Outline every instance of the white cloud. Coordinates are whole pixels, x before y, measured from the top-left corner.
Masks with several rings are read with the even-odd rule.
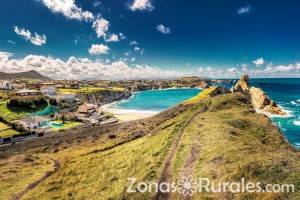
[[[112,62],[106,59],[93,61],[86,58],[80,58],[70,57],[67,61],[63,61],[52,57],[48,57],[36,55],[29,55],[25,57],[18,59],[8,59],[0,60],[0,71],[8,71],[12,73],[31,70],[35,70],[43,74],[52,78],[59,79],[111,79],[109,80],[118,79],[136,79],[159,78],[174,78],[179,77],[184,75],[183,73],[170,70],[163,70],[159,68],[147,65],[137,65],[129,66],[126,62],[122,61],[118,61]],[[3,54],[5,55],[10,54],[6,52],[0,52],[0,55]]]
[[[11,40],[8,40],[8,43],[12,44],[16,44],[17,43]]]
[[[102,37],[106,37],[107,32],[109,28],[109,21],[107,21],[107,20],[103,18],[99,18],[94,21],[92,26],[95,30],[97,34],[98,39],[99,38]]]
[[[136,46],[135,48],[134,46],[134,51],[140,51],[142,49]]]
[[[119,33],[119,37],[123,40],[127,39],[127,38],[123,33]]]
[[[131,46],[135,46],[139,44],[138,43],[137,41],[131,41],[130,44]]]
[[[241,67],[241,71],[244,73],[248,73],[249,72],[248,65],[249,64],[242,64]]]
[[[29,55],[25,57],[16,59],[12,58],[13,53],[5,52],[0,52],[0,71],[3,71],[13,73],[31,70],[35,70],[51,78],[60,79],[127,79],[168,78],[175,78],[194,75],[194,76],[218,78],[230,78],[237,77],[245,73],[242,69],[247,69],[247,73],[252,77],[300,77],[300,63],[274,66],[269,66],[262,68],[249,69],[247,64],[240,65],[240,68],[235,68],[221,69],[209,67],[193,67],[195,70],[186,72],[180,72],[172,70],[164,70],[155,66],[143,65],[135,65],[133,64],[129,65],[126,61],[130,62],[134,61],[134,57],[128,58],[123,60],[115,61],[108,60],[107,58],[103,58],[95,60],[91,60],[87,58],[81,58],[71,57],[65,61],[50,56],[34,55]]]
[[[157,25],[156,28],[158,31],[164,34],[170,34],[171,33],[171,29],[170,28],[165,26],[161,24],[159,25]]]
[[[151,5],[151,0],[133,0],[132,4],[130,6],[129,4],[129,9],[133,11],[141,10],[145,10],[152,11],[154,8],[152,4]]]
[[[227,72],[233,75],[236,75],[238,71],[237,68],[230,68],[226,70]]]
[[[133,50],[135,50],[133,51],[141,54],[143,54],[145,50],[146,49],[143,49],[137,46],[135,46]]]
[[[254,59],[253,64],[254,64],[258,67],[262,67],[260,66],[264,65],[265,62],[263,58],[259,58],[255,60]]]
[[[96,44],[92,44],[91,48],[88,50],[89,54],[94,55],[108,54],[109,48],[108,46],[101,44],[100,45]]]
[[[118,35],[116,34],[112,34],[107,38],[104,40],[107,42],[119,42],[120,40]]]
[[[39,46],[46,44],[46,37],[43,33],[43,35],[40,35],[36,33],[34,33],[34,36],[29,30],[23,29],[25,28],[20,28],[16,26],[15,25],[14,30],[18,35],[22,36],[25,40],[29,40],[32,44]]]
[[[49,9],[53,12],[56,13],[60,13],[64,15],[66,17],[70,19],[82,20],[89,21],[93,19],[94,19],[94,15],[91,12],[87,11],[83,11],[82,8],[78,7],[75,3],[75,0],[41,0],[42,3]]]
[[[101,5],[102,3],[99,1],[95,1],[93,4],[94,7],[97,7]]]
[[[7,52],[1,52],[0,50],[0,61],[7,60],[9,60],[7,59],[13,55],[14,54]]]
[[[248,13],[252,10],[251,6],[249,5],[241,7],[237,10],[237,12],[240,16],[241,15]]]
[[[194,70],[191,74],[195,76],[204,77],[222,77],[226,76],[226,71],[222,70],[224,69],[220,69],[209,67],[198,67],[198,68]]]

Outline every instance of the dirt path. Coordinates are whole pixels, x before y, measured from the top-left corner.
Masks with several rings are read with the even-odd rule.
[[[12,199],[13,200],[21,200],[23,196],[29,192],[29,191],[34,189],[35,188],[41,183],[56,172],[60,169],[61,165],[59,161],[51,158],[51,159],[53,163],[53,168],[45,173],[42,177],[35,181],[31,183],[22,191],[15,195]]]
[[[159,181],[159,184],[163,182],[171,183],[172,174],[171,171],[171,165],[174,160],[175,155],[178,147],[179,147],[180,142],[182,139],[184,134],[183,134],[190,123],[194,120],[197,115],[203,112],[207,111],[207,109],[209,108],[205,107],[204,108],[197,112],[192,115],[184,124],[180,131],[180,133],[175,139],[173,142],[172,146],[168,153],[167,157],[164,163],[164,168]],[[166,200],[170,199],[170,193],[166,193],[159,191],[158,192],[154,199],[157,200]]]
[[[194,172],[194,166],[200,153],[200,147],[201,149],[200,142],[200,138],[198,134],[193,140],[194,142],[189,153],[189,155],[185,161],[183,168],[181,169],[180,176],[181,177],[185,176],[186,177],[193,176]],[[181,195],[182,199],[187,200],[193,199],[191,197],[187,195],[187,196]]]

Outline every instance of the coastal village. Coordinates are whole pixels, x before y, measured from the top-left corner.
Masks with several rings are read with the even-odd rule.
[[[27,139],[44,136],[49,134],[58,133],[75,130],[81,128],[98,125],[102,126],[118,122],[118,120],[112,113],[106,112],[101,108],[102,105],[129,98],[133,92],[157,89],[178,88],[193,88],[198,87],[203,89],[207,88],[212,84],[218,84],[226,80],[207,80],[196,77],[186,77],[176,80],[133,80],[111,81],[90,81],[68,80],[52,80],[46,77],[42,77],[42,79],[35,79],[21,78],[0,80],[0,144],[12,144]]]

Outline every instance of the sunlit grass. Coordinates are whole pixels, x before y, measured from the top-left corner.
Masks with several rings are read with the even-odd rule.
[[[62,88],[58,89],[58,92],[62,94],[74,93],[75,94],[81,94],[88,93],[86,94],[93,93],[103,91],[110,91],[108,90],[115,91],[124,91],[124,88],[114,87],[110,89],[110,88],[93,87],[81,87],[77,89],[68,89]]]
[[[20,119],[25,117],[30,113],[23,111],[21,111],[21,110],[17,112],[15,111],[11,111],[13,110],[8,109],[7,105],[7,101],[4,101],[0,102],[0,117],[7,121],[11,121]]]

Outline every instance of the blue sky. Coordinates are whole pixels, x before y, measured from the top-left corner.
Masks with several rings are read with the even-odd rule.
[[[70,78],[82,77],[87,78],[111,79],[128,78],[159,78],[195,74],[200,76],[221,77],[236,77],[243,73],[247,73],[255,77],[300,77],[300,12],[300,1],[271,1],[211,0],[192,0],[188,1],[172,0],[89,0],[2,0],[0,8],[0,70],[13,72],[34,69],[54,78],[66,77],[64,73]]]

